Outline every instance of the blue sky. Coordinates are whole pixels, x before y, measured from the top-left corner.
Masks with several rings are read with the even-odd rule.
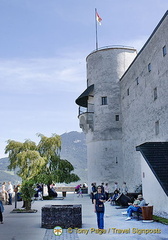
[[[29,139],[38,142],[38,138],[35,133],[41,133],[49,137],[53,133],[60,134],[71,131],[81,131],[79,125],[77,117],[78,113],[78,107],[75,103],[75,99],[86,89],[86,71],[85,60],[87,55],[95,49],[95,19],[94,12],[96,8],[102,19],[102,25],[98,27],[98,37],[99,47],[114,45],[132,46],[140,50],[168,8],[168,0],[143,0],[139,1],[131,0],[120,0],[116,1],[112,0],[60,0],[0,0],[0,118],[1,122],[0,127],[0,157],[4,157],[4,150],[7,139],[13,139],[17,141],[22,141]]]

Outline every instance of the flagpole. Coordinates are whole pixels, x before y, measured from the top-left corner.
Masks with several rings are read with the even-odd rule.
[[[98,50],[98,41],[97,28],[97,21],[96,17],[97,13],[97,9],[95,7],[95,22],[96,36],[96,50]]]

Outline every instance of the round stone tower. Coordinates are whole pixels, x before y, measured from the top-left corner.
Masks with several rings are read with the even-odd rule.
[[[80,95],[76,101],[76,103],[80,106],[79,115],[80,126],[86,135],[88,169],[88,183],[96,182],[98,185],[102,182],[108,182],[111,186],[114,182],[118,182],[120,186],[124,180],[123,175],[122,141],[122,115],[120,107],[120,85],[119,81],[121,77],[127,69],[137,54],[134,48],[117,46],[119,47],[109,47],[100,49],[89,54],[86,59],[87,65],[87,89]]]

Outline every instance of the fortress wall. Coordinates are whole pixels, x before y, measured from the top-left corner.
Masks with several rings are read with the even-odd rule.
[[[168,53],[163,57],[163,48],[166,44],[168,52],[168,17],[166,17],[162,23],[156,30],[154,34],[151,38],[148,43],[137,57],[129,69],[120,81],[121,97],[122,125],[122,144],[124,168],[124,178],[127,179],[128,185],[134,188],[134,184],[141,184],[141,175],[140,171],[141,167],[140,158],[141,157],[140,153],[136,151],[135,147],[145,142],[152,141],[167,141],[168,139],[168,87]],[[154,89],[157,89],[157,99],[154,99]],[[159,134],[156,133],[156,122],[158,122]],[[148,64],[151,63],[151,72],[148,71]],[[137,77],[139,83],[137,85]]]

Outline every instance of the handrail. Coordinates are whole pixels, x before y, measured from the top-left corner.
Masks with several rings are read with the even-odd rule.
[[[137,50],[135,48],[131,46],[117,45],[111,45],[107,46],[101,47],[92,51],[89,55],[94,52],[96,52],[100,50],[112,48],[127,48]]]
[[[86,108],[79,106],[79,116],[84,113],[94,113],[94,108],[93,110],[94,104],[89,103],[88,106],[88,108]]]
[[[94,114],[94,112],[90,112],[88,111],[86,112],[80,112],[78,116],[78,117],[82,115],[83,114]]]

